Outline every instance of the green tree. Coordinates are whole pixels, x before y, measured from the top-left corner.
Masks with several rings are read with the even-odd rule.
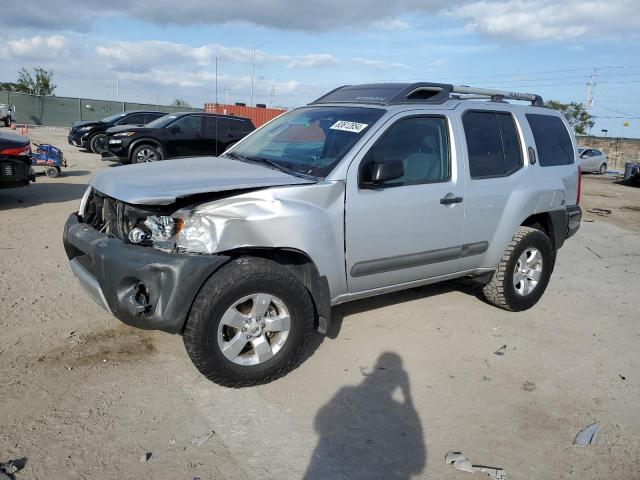
[[[0,91],[4,91],[13,92],[17,91],[17,84],[14,82],[0,82]]]
[[[21,68],[18,74],[18,79],[16,83],[16,91],[18,92],[44,96],[49,95],[54,95],[54,92],[57,87],[53,82],[54,72],[46,70],[39,66],[35,66],[34,69],[34,77],[26,68]]]
[[[177,107],[189,108],[192,106],[187,101],[182,99],[176,98],[172,103],[171,105]]]
[[[576,133],[580,135],[586,135],[591,128],[595,125],[594,118],[584,107],[581,103],[573,102],[566,104],[553,100],[545,102],[545,106],[559,111],[563,114]]]

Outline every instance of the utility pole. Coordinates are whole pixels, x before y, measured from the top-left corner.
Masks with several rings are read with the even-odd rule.
[[[119,72],[116,72],[116,101],[119,101]]]
[[[215,57],[215,105],[219,104],[218,103],[218,57]]]
[[[253,47],[252,60],[251,81],[250,102],[250,106],[253,107],[254,105],[253,100],[254,102],[254,92],[255,70],[255,63],[256,49],[262,46],[264,46],[272,42],[268,41],[257,45]]]
[[[273,84],[272,87],[270,99],[270,103],[271,107],[274,107],[275,105],[275,87]]]
[[[593,70],[591,77],[587,84],[587,91],[583,106],[587,110],[594,106],[594,100],[593,95],[594,89],[596,82],[597,66]]]
[[[229,88],[225,88],[225,104],[228,105],[229,105]]]

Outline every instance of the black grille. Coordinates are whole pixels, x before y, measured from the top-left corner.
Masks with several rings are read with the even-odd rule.
[[[0,167],[0,171],[3,177],[14,177],[16,174],[14,165],[7,163],[6,164],[2,164]]]

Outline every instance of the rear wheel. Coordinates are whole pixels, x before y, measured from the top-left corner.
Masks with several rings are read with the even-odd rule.
[[[5,127],[9,127],[11,123],[11,121],[9,117],[5,117],[4,120],[4,125]]]
[[[48,166],[45,171],[47,177],[51,178],[55,178],[59,176],[61,172],[60,168],[58,167]]]
[[[304,285],[287,269],[272,261],[254,257],[241,257],[224,266],[205,283],[190,310],[183,338],[186,349],[193,363],[203,375],[212,381],[223,386],[242,387],[265,383],[284,375],[297,366],[314,331],[315,320],[313,303]]]
[[[487,300],[494,305],[510,311],[522,311],[530,308],[538,302],[547,287],[554,264],[554,254],[551,242],[545,233],[535,228],[520,226],[506,250],[499,265],[490,282],[484,287],[483,292]]]
[[[131,159],[132,163],[146,163],[150,162],[159,161],[163,159],[161,150],[157,146],[145,144],[137,147],[134,151]]]
[[[599,174],[601,175],[604,175],[606,173],[607,167],[606,163],[604,163],[600,166],[599,170]]]

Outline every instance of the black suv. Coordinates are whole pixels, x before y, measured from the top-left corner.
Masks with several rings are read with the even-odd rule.
[[[241,117],[204,113],[178,113],[167,115],[154,121],[143,127],[113,127],[106,132],[108,136],[102,156],[109,159],[116,159],[123,163],[140,163],[161,160],[174,157],[213,155],[220,155],[228,148],[255,129],[250,119]]]
[[[105,136],[105,131],[112,127],[120,125],[145,125],[152,121],[165,115],[165,112],[151,111],[128,111],[106,117],[98,121],[82,121],[74,123],[68,137],[69,144],[88,149],[95,153],[100,153],[100,146]]]

